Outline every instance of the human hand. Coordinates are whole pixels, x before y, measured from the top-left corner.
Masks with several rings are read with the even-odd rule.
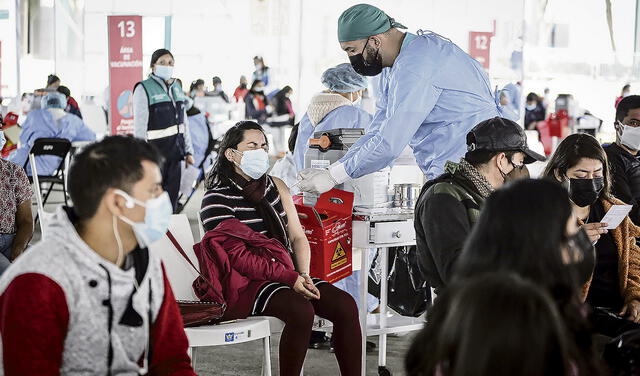
[[[301,276],[305,279],[305,283],[304,284],[305,288],[317,296],[317,299],[320,299],[320,293],[310,276],[307,274],[301,274]]]
[[[299,275],[293,287],[293,290],[309,300],[314,299],[319,299],[319,296],[316,295],[305,286],[306,285],[306,281],[304,277],[300,276]]]
[[[632,321],[636,323],[640,323],[640,301],[636,300],[632,300],[625,304],[620,312],[620,316],[626,316],[627,320]]]
[[[605,234],[609,231],[605,228],[609,225],[608,224],[599,222],[600,223],[589,223],[581,226],[587,234],[593,245],[600,239],[601,235]]]
[[[301,191],[317,194],[321,194],[333,188],[337,183],[335,179],[331,175],[328,169],[323,169],[307,168],[299,172],[297,177],[298,181],[296,184]]]
[[[194,165],[195,163],[195,161],[192,155],[187,155],[185,159],[185,162],[190,165]]]

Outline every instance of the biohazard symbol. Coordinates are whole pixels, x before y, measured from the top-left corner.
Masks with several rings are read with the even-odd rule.
[[[348,261],[346,252],[340,242],[337,242],[336,248],[332,257],[330,268],[332,270],[344,265],[347,264]]]
[[[346,253],[343,247],[340,242],[337,242],[337,245],[332,258],[332,262],[337,261],[337,260],[346,256]]]

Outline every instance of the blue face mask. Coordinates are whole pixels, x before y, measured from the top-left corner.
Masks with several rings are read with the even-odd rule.
[[[145,218],[143,222],[135,222],[123,216],[118,217],[123,221],[132,226],[135,235],[139,246],[142,248],[146,248],[151,244],[163,237],[166,233],[170,224],[173,211],[172,205],[168,193],[164,192],[157,197],[144,202],[142,202],[132,197],[124,191],[116,190],[115,193],[123,197],[127,200],[126,205],[129,209],[137,205],[145,207]]]
[[[159,77],[166,81],[170,80],[172,76],[173,72],[173,67],[171,66],[155,65],[155,69],[154,74]]]
[[[254,179],[258,179],[259,178],[266,173],[269,168],[269,160],[267,152],[263,149],[249,150],[242,152],[232,149],[234,152],[239,153],[242,157],[241,162],[238,166],[244,173]]]

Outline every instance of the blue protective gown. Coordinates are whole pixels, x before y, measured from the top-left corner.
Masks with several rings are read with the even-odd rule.
[[[496,99],[499,103],[501,95],[505,93],[508,99],[508,103],[500,106],[501,111],[503,117],[518,123],[520,111],[519,105],[520,101],[520,90],[515,84],[509,83],[501,90],[496,92]]]
[[[205,158],[206,157],[205,153],[209,144],[209,133],[208,129],[209,125],[204,113],[203,112],[188,117],[188,125],[191,137],[194,152],[193,155],[196,167],[199,167]],[[211,162],[205,162],[204,168],[206,169]]]
[[[521,90],[516,84],[510,83],[503,88],[503,91],[507,92],[509,96],[510,100],[509,106],[512,111],[514,111],[517,116],[521,115],[520,114]]]
[[[379,77],[380,82],[374,119],[367,132],[331,170],[338,180],[345,181],[348,177],[357,178],[389,166],[408,144],[412,147],[418,164],[428,179],[433,179],[442,173],[446,160],[457,161],[466,151],[466,135],[475,125],[484,120],[502,115],[494,95],[487,75],[480,64],[453,43],[434,34],[415,35],[407,33],[400,52],[392,67],[383,69]],[[334,174],[335,168],[348,176],[342,176]]]
[[[86,125],[78,116],[67,113],[61,118],[55,121],[53,115],[47,109],[39,109],[29,112],[26,120],[22,126],[22,132],[20,135],[20,146],[15,152],[10,155],[9,160],[23,167],[28,158],[29,152],[36,139],[41,138],[64,138],[72,142],[81,141],[92,141],[96,139],[95,133],[90,129]],[[53,174],[61,162],[60,158],[53,156],[41,156],[36,158],[36,164],[38,171],[38,175],[47,176]],[[27,174],[31,176],[31,167],[27,164]]]
[[[299,126],[294,153],[294,161],[298,172],[304,168],[304,156],[308,149],[308,142],[315,132],[320,131],[325,131],[340,128],[363,128],[366,132],[372,120],[372,115],[368,113],[360,108],[355,106],[346,105],[338,107],[329,113],[314,127],[311,122],[307,113],[303,117],[300,121]]]

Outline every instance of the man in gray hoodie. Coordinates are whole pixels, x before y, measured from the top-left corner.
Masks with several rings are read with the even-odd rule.
[[[89,146],[76,156],[68,177],[69,193],[75,207],[60,207],[47,223],[43,239],[16,260],[0,279],[0,334],[2,341],[0,374],[17,375],[82,375],[91,374],[124,375],[153,374],[195,376],[187,351],[188,344],[179,310],[159,257],[147,251],[147,246],[166,233],[172,211],[170,200],[161,187],[161,157],[156,149],[145,141],[129,137],[115,136]]]

